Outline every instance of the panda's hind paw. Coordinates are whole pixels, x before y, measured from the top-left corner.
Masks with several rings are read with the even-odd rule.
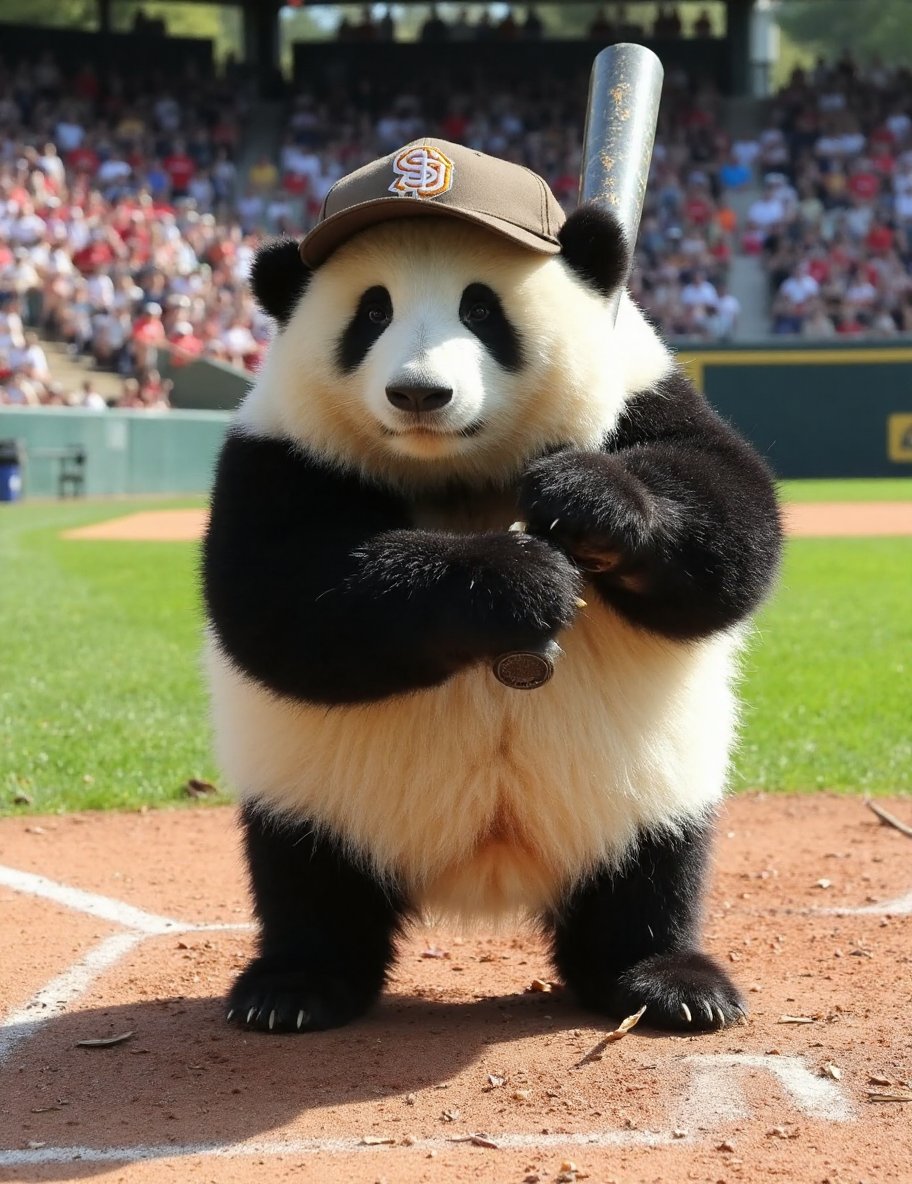
[[[258,958],[239,976],[229,994],[226,1021],[242,1028],[269,1033],[300,1033],[342,1026],[365,1012],[375,1000],[376,993],[357,990],[337,974],[296,968],[278,969],[270,967]]]
[[[619,977],[612,999],[612,1010],[630,1015],[645,1005],[644,1026],[676,1030],[703,1031],[723,1028],[746,1018],[746,1011],[740,993],[724,970],[707,955],[691,950],[651,956],[634,965]]]

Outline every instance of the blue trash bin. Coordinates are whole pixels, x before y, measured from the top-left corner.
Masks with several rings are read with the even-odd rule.
[[[15,440],[0,440],[0,502],[11,502],[18,501],[21,495],[22,487],[22,455],[19,442]]]

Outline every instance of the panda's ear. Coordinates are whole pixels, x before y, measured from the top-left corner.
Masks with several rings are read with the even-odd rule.
[[[296,304],[309,282],[311,271],[300,258],[300,245],[295,239],[276,239],[263,245],[256,252],[250,274],[250,283],[255,298],[260,307],[283,328],[287,325]]]
[[[578,277],[607,297],[612,295],[626,279],[631,261],[631,254],[621,225],[611,213],[595,203],[588,203],[577,208],[568,218],[557,235],[561,244],[561,256]]]

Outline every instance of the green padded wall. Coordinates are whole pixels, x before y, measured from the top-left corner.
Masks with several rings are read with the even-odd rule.
[[[727,348],[678,349],[679,358],[712,404],[761,450],[781,478],[912,476],[912,346],[859,345],[810,347],[803,345],[761,349]]]
[[[184,411],[154,413],[53,408],[24,409],[0,406],[0,439],[17,439],[25,445],[24,497],[57,496],[58,461],[45,453],[78,444],[86,449],[85,490],[86,495],[111,495],[207,492],[211,485],[215,461],[231,415],[222,412]]]

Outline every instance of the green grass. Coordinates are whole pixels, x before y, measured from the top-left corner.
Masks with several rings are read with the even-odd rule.
[[[912,698],[912,618],[909,605],[912,586],[912,539],[800,539],[789,543],[779,591],[759,616],[757,636],[746,659],[743,692],[746,708],[735,785],[780,790],[836,789],[886,793],[912,790],[912,728],[909,721]]]
[[[185,544],[64,541],[59,531],[137,510],[200,503],[185,499],[179,502],[51,503],[0,507],[0,619],[4,620],[0,688],[0,813],[176,804],[187,800],[181,790],[189,777],[215,778],[199,659],[201,628],[196,546]],[[912,728],[908,725],[912,660],[912,539],[800,539],[790,544],[779,593],[760,616],[758,635],[745,662],[745,725],[735,784],[740,787],[806,791],[821,788],[886,793],[912,790]],[[860,500],[909,498],[911,482],[787,482],[783,495],[794,500]],[[32,804],[13,805],[16,793],[28,794]]]
[[[799,480],[785,481],[780,484],[781,497],[786,501],[805,502],[840,501],[845,502],[912,501],[912,476],[904,478],[835,480]]]
[[[0,699],[0,810],[9,809],[16,792],[28,794],[33,803],[18,810],[51,811],[179,802],[188,777],[214,777],[199,662],[200,628],[196,547],[187,544],[66,541],[57,537],[60,530],[138,510],[192,504],[183,502],[83,504],[20,504],[0,511],[0,618],[3,622]]]

